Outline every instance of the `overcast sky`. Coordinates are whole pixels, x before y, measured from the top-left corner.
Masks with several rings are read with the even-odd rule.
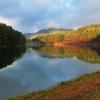
[[[58,27],[67,28],[76,28],[85,25],[96,23],[100,23],[100,0],[0,0],[0,22],[3,22],[9,25],[13,26],[13,28],[20,31],[25,33],[34,32],[39,30],[43,28],[48,28],[55,27],[60,28]]]

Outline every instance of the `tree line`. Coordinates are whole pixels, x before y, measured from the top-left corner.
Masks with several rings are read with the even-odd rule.
[[[100,24],[95,24],[93,25],[85,26],[80,28],[76,30],[70,31],[66,31],[64,30],[51,32],[51,34],[40,35],[39,34],[36,38],[41,41],[46,43],[47,44],[53,44],[57,42],[62,42],[66,44],[69,43],[90,43],[91,41],[91,44],[93,40],[94,41],[98,43],[99,43],[100,39]],[[32,42],[34,39],[33,37]]]
[[[4,46],[10,47],[23,46],[25,45],[25,38],[22,34],[22,33],[15,30],[10,26],[6,25],[7,24],[0,23],[0,45],[1,47]]]

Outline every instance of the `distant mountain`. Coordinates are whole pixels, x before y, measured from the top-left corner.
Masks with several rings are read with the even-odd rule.
[[[36,33],[26,33],[24,34],[23,34],[26,39],[26,40],[30,37]]]
[[[37,33],[37,34],[41,34],[43,35],[30,36],[32,37],[28,40],[31,41],[32,41],[37,38],[39,40],[46,43],[48,46],[48,44],[51,45],[57,45],[55,46],[60,45],[60,46],[69,45],[75,45],[80,44],[84,45],[92,43],[96,45],[97,47],[99,43],[100,45],[100,24],[93,24],[91,25],[85,26],[80,28],[76,30],[64,29],[60,28],[62,29],[57,29],[53,28],[41,30],[38,32]],[[51,34],[48,34],[49,33]]]
[[[100,45],[100,24],[93,24],[91,25],[85,26],[80,28],[76,30],[67,29],[59,28],[60,29],[50,28],[41,30],[31,35],[29,35],[31,36],[27,38],[27,42],[29,43],[33,41],[36,41],[33,43],[37,42],[37,43],[39,42],[34,40],[38,40],[43,42],[47,45],[54,45],[58,46],[71,45],[76,45],[78,44],[87,45],[85,44],[90,45],[90,43],[94,44],[96,46],[100,46],[99,43]]]
[[[27,33],[23,35],[26,37],[26,40],[31,39],[29,38],[33,37],[37,35],[44,34],[48,34],[52,32],[61,31],[74,31],[72,29],[68,29],[60,28],[59,29],[55,28],[47,28],[49,29],[44,29],[37,31],[39,32],[33,33]]]
[[[60,28],[59,29],[53,28],[49,28],[47,29],[43,29],[37,32],[37,34],[41,34],[44,33],[42,34],[46,33],[50,33],[56,31],[72,31],[72,29],[68,29]]]

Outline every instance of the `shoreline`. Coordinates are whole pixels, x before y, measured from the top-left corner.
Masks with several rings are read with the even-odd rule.
[[[67,81],[62,82],[54,87],[48,89],[42,90],[35,92],[34,92],[20,96],[12,97],[11,96],[10,100],[26,100],[24,99],[33,100],[99,100],[100,98],[100,71],[98,71],[91,74],[88,74],[81,76],[78,78],[73,80]]]

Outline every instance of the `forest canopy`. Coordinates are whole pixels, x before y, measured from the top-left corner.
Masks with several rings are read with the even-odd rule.
[[[0,23],[0,46],[3,47],[1,46],[7,47],[11,47],[20,46],[24,46],[25,44],[25,38],[22,34],[22,33],[15,30],[10,26],[6,25],[7,24]]]

